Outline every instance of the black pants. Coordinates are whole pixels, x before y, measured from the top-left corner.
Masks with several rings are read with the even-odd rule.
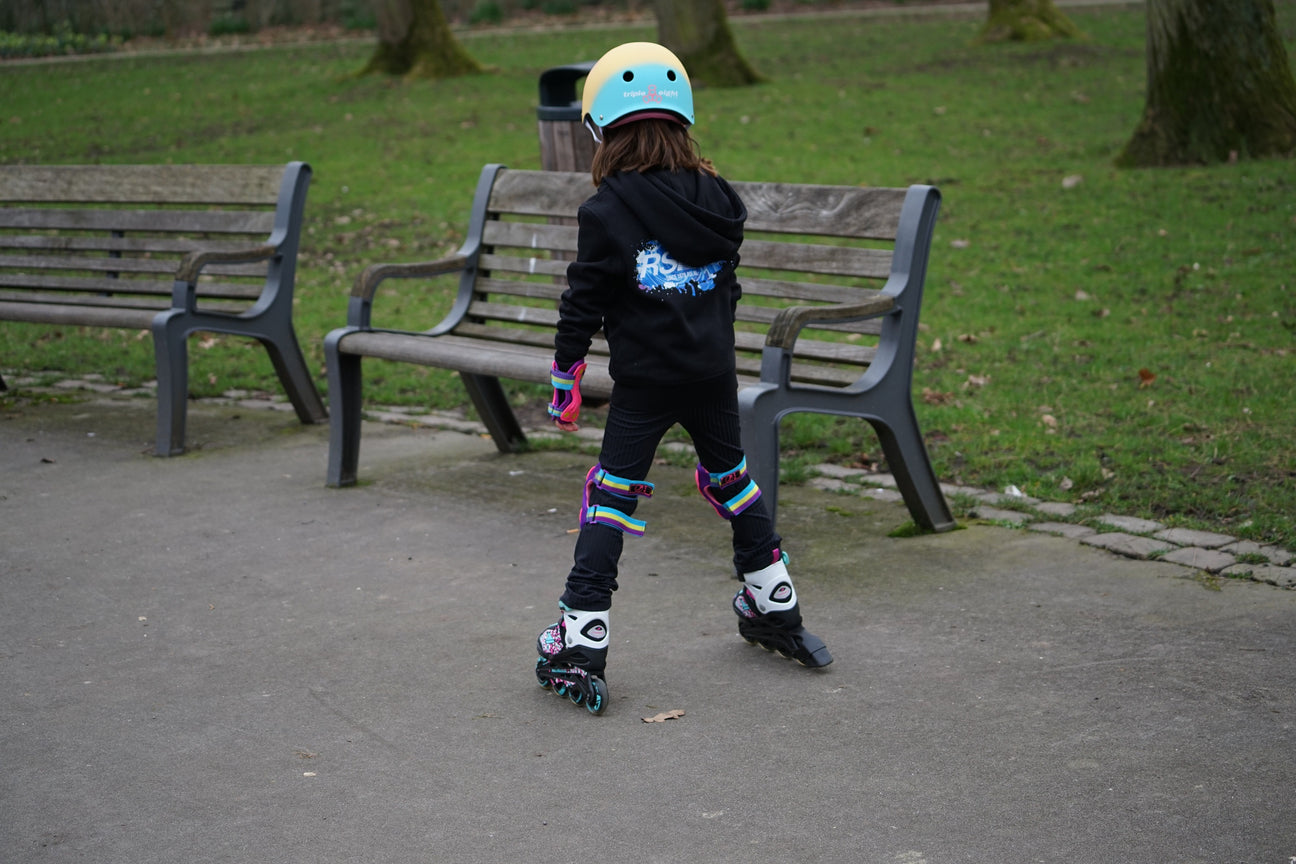
[[[691,437],[701,465],[710,473],[728,472],[745,458],[741,448],[736,379],[732,375],[682,387],[643,388],[614,385],[599,461],[604,470],[616,477],[637,482],[646,479],[662,436],[678,422]],[[561,601],[570,608],[599,612],[610,608],[612,592],[617,588],[618,563],[622,553],[624,534],[614,527],[596,523],[583,524],[575,546],[574,561]],[[731,520],[735,570],[744,574],[770,565],[773,551],[781,545],[763,500],[758,500]],[[591,489],[589,504],[611,507],[632,516],[638,501],[596,489]],[[725,490],[713,490],[722,502],[742,491],[744,484],[735,484]]]

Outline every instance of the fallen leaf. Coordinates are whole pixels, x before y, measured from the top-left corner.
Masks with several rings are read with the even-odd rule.
[[[1083,182],[1083,177],[1080,175],[1069,175],[1064,177],[1061,184],[1064,189],[1072,189],[1079,185]]]
[[[1152,385],[1156,378],[1156,374],[1145,368],[1141,368],[1138,373],[1140,380],[1140,389],[1148,387]]]
[[[673,709],[673,710],[662,712],[650,717],[642,718],[644,723],[658,723],[684,716],[685,712],[679,709]]]
[[[934,405],[942,405],[951,403],[954,398],[954,394],[949,392],[935,391],[927,387],[923,387],[921,395],[921,399],[925,404]]]

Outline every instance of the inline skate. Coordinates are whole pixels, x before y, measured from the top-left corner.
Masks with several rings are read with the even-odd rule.
[[[786,555],[775,549],[774,563],[758,571],[738,575],[744,585],[733,598],[733,608],[739,619],[739,633],[749,643],[780,654],[810,668],[822,668],[832,663],[832,657],[823,641],[803,627],[796,593],[786,569]]]
[[[559,621],[542,631],[537,640],[538,657],[535,669],[536,678],[542,688],[567,697],[574,704],[583,704],[590,713],[598,715],[603,713],[608,703],[608,692],[603,676],[605,668],[608,639],[608,611],[592,612],[568,609],[560,604],[561,616]]]

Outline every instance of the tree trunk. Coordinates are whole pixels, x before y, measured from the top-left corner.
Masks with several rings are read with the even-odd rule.
[[[1057,38],[1077,38],[1083,35],[1077,26],[1058,10],[1052,0],[990,0],[988,18],[979,38],[983,42],[1016,41],[1033,41]]]
[[[377,73],[415,78],[440,78],[479,73],[483,68],[461,46],[455,38],[437,0],[380,0],[375,5],[378,21],[379,42],[369,62],[359,74]]]
[[[1273,0],[1149,0],[1147,7],[1147,100],[1142,120],[1116,162],[1123,167],[1210,163],[1248,157],[1292,155],[1296,148],[1296,84],[1277,25]]]
[[[763,79],[747,62],[739,51],[727,21],[723,0],[653,0],[657,20],[659,41],[677,55],[687,70],[690,80],[695,86],[736,87],[757,83]]]

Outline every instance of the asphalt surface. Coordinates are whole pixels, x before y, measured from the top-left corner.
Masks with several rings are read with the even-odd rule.
[[[639,507],[649,535],[630,539],[611,621],[608,712],[599,718],[535,686],[534,636],[552,620],[571,552],[580,485],[591,457],[565,452],[502,457],[480,436],[379,424],[366,426],[358,488],[325,489],[327,428],[299,426],[292,415],[195,404],[190,421],[191,454],[169,460],[149,456],[153,403],[122,399],[8,408],[0,421],[0,862],[157,862],[861,862],[878,864],[1142,862],[1288,864],[1296,852],[1296,593],[1250,582],[1197,580],[1189,567],[1129,559],[1045,534],[985,526],[905,540],[886,536],[908,517],[900,505],[785,487],[780,522],[809,627],[826,640],[837,662],[816,673],[743,643],[730,608],[726,526],[696,494],[687,468],[656,467],[657,496]]]

